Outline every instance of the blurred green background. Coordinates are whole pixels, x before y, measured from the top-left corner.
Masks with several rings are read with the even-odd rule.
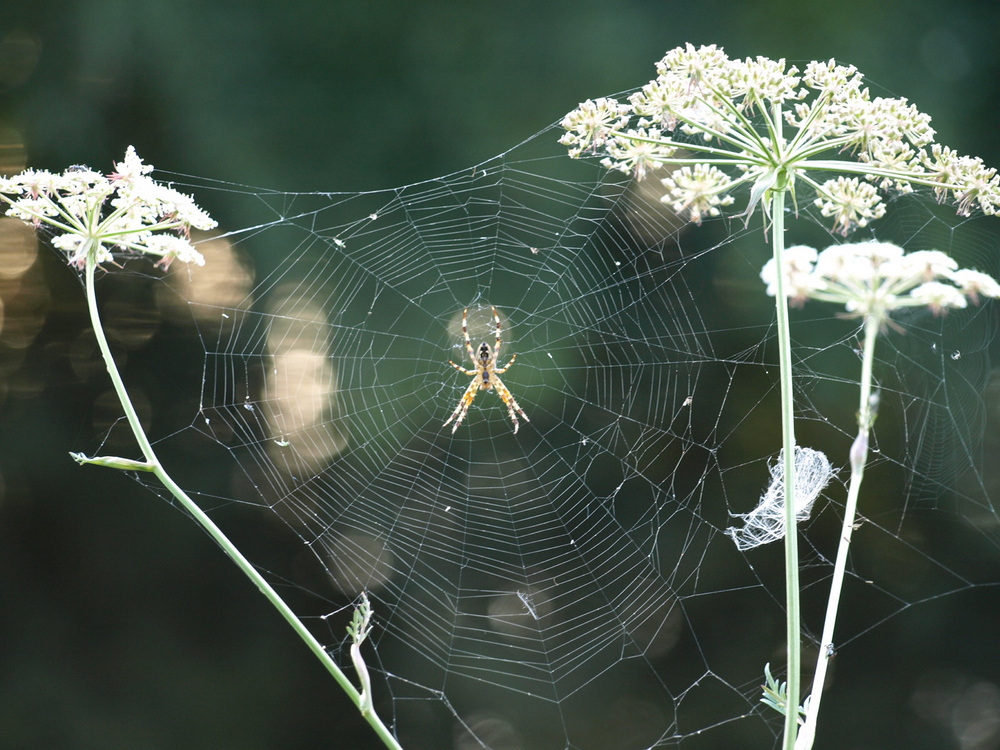
[[[642,85],[666,50],[685,42],[721,44],[734,57],[763,55],[795,62],[831,58],[856,65],[888,95],[904,96],[932,115],[941,142],[1000,165],[1000,4],[995,0],[840,0],[836,2],[765,0],[510,2],[405,2],[141,0],[91,1],[5,3],[0,9],[0,167],[11,172],[27,166],[60,170],[78,162],[104,170],[132,144],[149,163],[173,172],[288,191],[350,191],[391,187],[469,167],[514,146],[586,99]],[[0,352],[0,748],[362,748],[379,746],[333,683],[264,601],[211,543],[168,504],[114,472],[76,467],[66,453],[95,449],[107,430],[105,382],[83,319],[82,289],[53,253],[43,252],[28,275],[0,277],[4,315]],[[955,737],[947,707],[978,688],[987,707],[1000,689],[1000,598],[989,588],[908,609],[837,656],[837,688],[829,696],[818,748],[909,748],[1000,747],[1000,733],[982,745]],[[165,341],[131,355],[132,377],[144,383],[152,423],[172,405],[183,378],[163,367]],[[1000,581],[1000,560],[984,557],[979,580]],[[926,677],[944,698],[920,709]],[[228,227],[250,224],[252,216],[220,216]]]

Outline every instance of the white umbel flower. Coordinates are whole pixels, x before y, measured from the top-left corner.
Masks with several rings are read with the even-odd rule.
[[[58,231],[52,245],[66,253],[69,263],[81,269],[89,260],[99,265],[113,260],[112,251],[151,256],[164,269],[175,260],[202,265],[205,261],[190,241],[190,229],[209,230],[217,223],[188,196],[149,177],[153,167],[144,163],[130,145],[123,160],[115,164],[115,172],[107,176],[83,166],[71,167],[61,174],[38,170],[27,170],[16,176],[0,180],[0,199],[8,204],[6,214],[37,227],[46,223]]]

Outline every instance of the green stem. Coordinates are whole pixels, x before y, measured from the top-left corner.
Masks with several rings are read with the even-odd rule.
[[[161,466],[144,431],[113,358],[101,321],[96,301],[95,282],[96,258],[99,247],[95,240],[88,255],[85,270],[85,284],[88,309],[95,336],[107,369],[130,426],[151,472],[155,474],[164,486],[207,532],[240,569],[257,587],[322,663],[359,710],[385,745],[392,750],[403,750],[396,739],[370,706],[370,695],[365,706],[361,695],[325,649],[266,580],[200,507],[180,488]]]
[[[862,366],[860,385],[860,403],[858,415],[859,432],[850,451],[851,475],[837,555],[835,563],[810,700],[806,718],[794,750],[811,750],[815,736],[816,725],[829,662],[834,649],[834,633],[853,530],[857,513],[857,503],[868,454],[869,432],[876,416],[872,396],[872,380],[875,344],[881,325],[880,317],[870,315],[865,318]]]
[[[784,537],[785,557],[787,666],[787,695],[782,749],[794,750],[797,729],[800,688],[800,612],[798,548],[794,474],[795,464],[794,410],[790,331],[787,296],[784,287],[784,220],[785,190],[780,186],[772,192],[771,204],[773,256],[778,270],[775,294],[779,351],[780,386],[785,512],[785,533]]]

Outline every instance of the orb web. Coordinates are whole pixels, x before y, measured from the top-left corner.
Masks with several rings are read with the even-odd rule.
[[[273,575],[312,596],[301,613],[351,673],[343,633],[356,595],[367,590],[376,613],[369,663],[376,672],[375,703],[407,747],[593,747],[716,746],[723,741],[768,746],[780,732],[779,718],[759,703],[763,664],[780,662],[784,631],[780,544],[742,552],[725,532],[758,502],[780,445],[773,305],[757,275],[771,252],[757,216],[687,225],[660,203],[656,179],[637,184],[588,162],[567,159],[550,127],[510,151],[471,169],[398,189],[361,193],[280,193],[174,175],[179,184],[249,220],[247,226],[201,244],[209,265],[172,274],[164,304],[191,321],[203,350],[200,404],[188,428],[162,441],[206,440],[225,455],[232,474],[213,488],[188,488],[216,513],[233,506],[281,520],[294,535],[293,562]],[[911,316],[881,341],[877,375],[883,403],[862,511],[866,527],[855,542],[926,570],[920,586],[860,555],[845,597],[866,615],[849,621],[844,644],[921,601],[977,585],[972,575],[944,552],[912,543],[922,508],[971,510],[980,538],[995,546],[989,475],[978,464],[993,317],[985,307],[942,318]],[[825,595],[856,412],[857,323],[819,305],[793,311],[798,443],[825,451],[840,472],[803,526],[806,640],[820,624],[819,599]],[[870,229],[874,235],[987,258],[993,237],[912,195],[889,209],[900,217]],[[465,308],[471,345],[494,344],[493,307],[502,320],[502,362],[517,357],[502,379],[529,418],[516,432],[496,391],[480,390],[459,427],[444,426],[471,381],[447,362],[472,369],[461,330]],[[788,230],[805,242],[833,243],[819,221],[803,208]]]

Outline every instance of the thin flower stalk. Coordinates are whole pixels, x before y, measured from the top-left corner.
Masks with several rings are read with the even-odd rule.
[[[785,529],[784,542],[785,564],[787,681],[786,690],[787,709],[783,729],[783,747],[792,748],[798,731],[797,714],[801,692],[801,619],[799,603],[800,586],[796,504],[794,410],[789,314],[788,307],[782,299],[776,308],[779,348],[780,391],[782,438],[783,482],[785,502]],[[785,191],[779,190],[772,194],[774,224],[772,234],[773,260],[782,260],[784,248],[784,209]],[[778,294],[785,294],[783,278],[779,276],[775,284],[780,287]]]

